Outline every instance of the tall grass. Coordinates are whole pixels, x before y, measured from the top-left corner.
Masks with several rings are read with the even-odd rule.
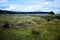
[[[45,16],[41,17],[36,15],[37,16],[33,15],[35,16],[27,15],[4,15],[0,17],[0,40],[60,40],[60,19],[55,18],[55,16],[51,17],[52,16],[47,17],[49,16]],[[4,28],[5,22],[8,22],[10,26],[10,28]],[[48,19],[51,18],[51,20],[49,21],[46,20]]]

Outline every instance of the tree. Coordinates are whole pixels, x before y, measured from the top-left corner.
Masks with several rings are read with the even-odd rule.
[[[52,11],[50,11],[49,14],[53,15],[56,14]]]

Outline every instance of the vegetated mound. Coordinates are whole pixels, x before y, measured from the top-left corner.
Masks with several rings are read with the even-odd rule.
[[[34,26],[35,26],[35,24],[31,22],[25,22],[17,24],[17,26],[23,27]]]
[[[41,24],[39,23],[45,20],[44,19],[40,17],[36,17],[27,15],[21,15],[23,16],[17,15],[19,16],[15,15],[12,15],[8,17],[7,16],[9,15],[4,16],[6,17],[2,16],[2,18],[0,20],[2,21],[0,22],[4,22],[1,24],[5,24],[2,26],[9,28],[15,28],[28,27],[37,27]]]
[[[31,16],[27,17],[25,15],[25,19],[24,17],[21,18],[22,20],[17,21],[15,25],[17,26],[14,26],[19,28],[22,27],[38,27],[40,24],[39,23],[45,20],[39,17],[29,17]]]
[[[7,26],[9,28],[13,27],[13,28],[20,28],[20,27],[37,27],[40,26],[40,24],[46,21],[48,22],[51,21],[56,18],[55,16],[49,16],[49,15],[48,16],[45,15],[45,16],[38,16],[38,15],[35,16],[34,14],[32,17],[31,15],[18,15],[18,14],[15,14],[13,15],[11,14],[10,16],[9,14],[5,14],[0,17],[0,27],[1,25],[4,25],[5,27]],[[6,21],[7,23],[4,23]],[[58,19],[59,17],[57,17]],[[58,15],[57,15],[58,16]],[[7,25],[6,25],[7,24]]]

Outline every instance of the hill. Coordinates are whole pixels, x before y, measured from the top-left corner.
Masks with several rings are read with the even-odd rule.
[[[48,14],[48,12],[18,12],[10,11],[4,10],[0,10],[0,14]]]

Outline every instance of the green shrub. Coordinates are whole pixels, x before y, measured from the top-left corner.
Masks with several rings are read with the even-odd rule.
[[[56,19],[60,19],[60,16],[55,16]]]
[[[50,15],[56,14],[52,11],[51,11],[47,14],[52,14]]]
[[[39,31],[33,29],[31,35],[37,36],[41,33]]]

